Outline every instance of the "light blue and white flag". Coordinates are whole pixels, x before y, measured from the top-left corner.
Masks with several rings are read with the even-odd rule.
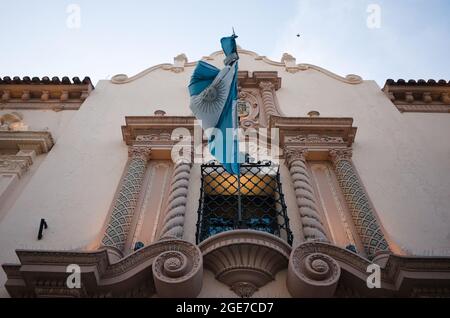
[[[190,103],[190,107],[196,118],[202,121],[202,126],[208,139],[209,147],[211,153],[224,167],[231,174],[240,174],[239,163],[238,132],[238,119],[236,106],[238,94],[237,84],[238,68],[238,59],[237,48],[235,38],[234,34],[230,37],[221,38],[221,45],[226,57],[224,61],[225,67],[221,70],[203,61],[199,61],[190,81],[189,87],[189,91],[191,98]]]

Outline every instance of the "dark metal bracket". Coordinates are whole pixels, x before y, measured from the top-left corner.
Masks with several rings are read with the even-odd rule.
[[[48,228],[48,226],[45,220],[45,219],[42,218],[40,222],[39,230],[38,235],[38,240],[41,240],[43,237],[43,230]]]

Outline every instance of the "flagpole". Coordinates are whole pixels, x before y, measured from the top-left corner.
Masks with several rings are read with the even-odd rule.
[[[240,181],[241,173],[241,163],[239,159],[238,161],[238,173],[237,177],[238,181],[238,228],[241,229],[242,227],[242,211],[241,192],[241,179]],[[235,125],[236,129],[239,129],[239,118],[237,109],[236,108],[235,115],[236,113],[235,121]],[[237,80],[238,76],[238,67],[236,67],[236,74],[235,73],[236,79],[236,84],[235,82],[236,87],[236,91],[238,90],[237,86],[238,86]],[[235,33],[234,26],[232,29],[233,33],[232,35],[233,37],[237,37]],[[238,148],[238,159],[240,153]],[[236,66],[238,62],[236,60]],[[237,137],[239,136],[237,133]],[[239,92],[236,93],[239,94]]]
[[[238,159],[238,176],[237,174],[238,182],[238,211],[239,225],[238,223],[239,228],[242,228],[242,213],[241,192],[241,179],[240,181],[241,173],[241,163],[239,159],[240,157],[240,153],[239,148],[237,149],[238,153],[237,157]],[[236,128],[238,131],[239,127],[239,118],[237,108],[235,112],[236,114],[235,120],[236,124]],[[236,138],[239,138],[239,134],[237,131]],[[234,28],[233,30],[233,36],[234,34]],[[238,68],[236,66],[236,72]],[[236,73],[236,78],[238,77]],[[236,82],[236,87],[237,85],[237,80]]]

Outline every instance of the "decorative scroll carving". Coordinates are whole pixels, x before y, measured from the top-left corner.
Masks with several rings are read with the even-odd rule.
[[[147,135],[141,135],[136,137],[136,141],[141,142],[164,141],[170,141],[171,139],[171,131],[156,131],[151,134]]]
[[[174,171],[172,175],[172,179],[171,188],[168,200],[168,205],[166,209],[166,214],[162,231],[160,237],[163,239],[172,237],[173,238],[182,238],[183,236],[188,191],[191,168],[191,161],[187,160],[179,160],[175,165]]]
[[[300,246],[293,250],[290,257],[288,270],[287,283],[288,290],[293,297],[331,297],[334,295],[340,277],[341,271],[339,264],[331,257],[323,253],[315,252],[311,252],[305,249]]]
[[[320,217],[316,203],[311,180],[306,167],[305,157],[306,151],[305,149],[297,148],[285,148],[285,153],[292,180],[293,181],[297,204],[300,212],[304,236],[308,241],[313,240],[328,241],[327,235]]]
[[[333,277],[337,276],[333,260],[337,262],[342,273],[339,279],[339,285],[351,287],[351,295],[337,291],[331,296],[392,297],[428,296],[449,296],[450,271],[450,257],[420,257],[387,255],[387,260],[381,264],[381,288],[369,289],[366,284],[367,266],[371,264],[369,260],[347,250],[331,244],[320,242],[311,242],[301,243],[291,254],[291,248],[281,240],[267,233],[240,230],[221,233],[200,245],[206,267],[215,272],[226,267],[230,277],[234,277],[233,290],[239,290],[239,296],[250,296],[252,288],[249,279],[242,279],[241,273],[254,274],[254,268],[262,269],[275,275],[277,271],[288,268],[287,284],[293,296],[316,297],[310,293],[322,289],[321,294],[330,296],[331,292]],[[2,264],[7,279],[5,287],[11,297],[58,297],[62,296],[81,297],[150,297],[156,294],[162,297],[195,297],[201,292],[202,258],[197,247],[191,243],[178,240],[163,240],[144,247],[115,263],[111,263],[106,249],[90,252],[61,251],[17,250],[16,255],[21,264]],[[69,264],[82,264],[82,288],[75,291],[68,288],[66,284],[67,275],[62,275]],[[166,262],[170,272],[185,267],[176,258],[187,258],[187,264],[196,264],[181,277],[174,278],[160,271]],[[251,245],[256,256],[247,257],[248,254],[236,254],[235,245]],[[152,267],[158,268],[168,285],[159,288]],[[174,260],[166,256],[165,252],[177,252]],[[240,262],[237,267],[229,266],[229,261]],[[190,281],[190,284],[183,285],[183,281]],[[154,265],[158,258],[158,266]]]
[[[338,150],[331,150],[330,153],[335,169],[337,178],[350,210],[354,224],[363,244],[368,257],[371,259],[380,251],[389,251],[389,247],[387,242],[375,217],[375,213],[369,201],[368,196],[361,184],[351,161],[351,157],[352,153],[350,149],[340,149]]]
[[[160,297],[196,297],[200,292],[202,284],[203,262],[201,253],[197,246],[189,242],[178,240],[166,240],[157,242],[142,248],[138,251],[112,263],[109,257],[109,248],[92,252],[83,252],[25,251],[17,251],[21,265],[3,265],[3,268],[11,280],[7,287],[10,297],[150,297],[156,294]],[[66,283],[67,275],[62,275],[69,264],[83,264],[81,275],[81,288],[69,289]],[[24,278],[20,269],[22,265],[30,269]],[[177,263],[178,258],[182,258],[184,263]]]
[[[203,266],[202,255],[198,247],[192,244],[185,242],[177,241],[180,248],[162,253],[156,258],[152,266],[153,276],[157,293],[161,297],[196,297],[199,293],[202,286]]]
[[[151,150],[147,147],[129,147],[129,156],[131,157],[126,174],[121,184],[121,188],[114,205],[109,223],[102,241],[103,245],[114,247],[122,251],[131,225],[132,219],[139,195],[143,178]]]
[[[199,245],[204,257],[205,267],[213,272],[218,280],[227,285],[240,297],[251,297],[255,291],[275,279],[275,275],[281,270],[287,267],[288,258],[291,250],[290,246],[281,239],[270,234],[263,232],[251,230],[234,230],[220,233],[209,238],[204,241]]]
[[[342,137],[337,137],[318,135],[299,135],[297,136],[292,136],[286,137],[285,142],[306,143],[310,144],[315,143],[333,143],[331,144],[340,143],[344,143],[344,141]]]
[[[253,92],[254,91],[246,90],[244,91],[241,87],[239,93],[239,98],[241,102],[246,103],[248,110],[248,114],[245,116],[240,116],[240,122],[243,127],[248,128],[250,127],[255,128],[260,124],[260,108],[258,99]],[[257,94],[259,93],[254,92]]]
[[[271,115],[279,115],[275,105],[274,93],[274,87],[273,83],[269,82],[261,82],[259,85],[260,88],[264,106],[266,114],[270,116]]]

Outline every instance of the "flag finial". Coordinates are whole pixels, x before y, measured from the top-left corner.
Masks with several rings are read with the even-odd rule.
[[[232,27],[232,32],[233,32],[232,36],[233,38],[237,38],[238,37],[235,33],[234,27]]]

